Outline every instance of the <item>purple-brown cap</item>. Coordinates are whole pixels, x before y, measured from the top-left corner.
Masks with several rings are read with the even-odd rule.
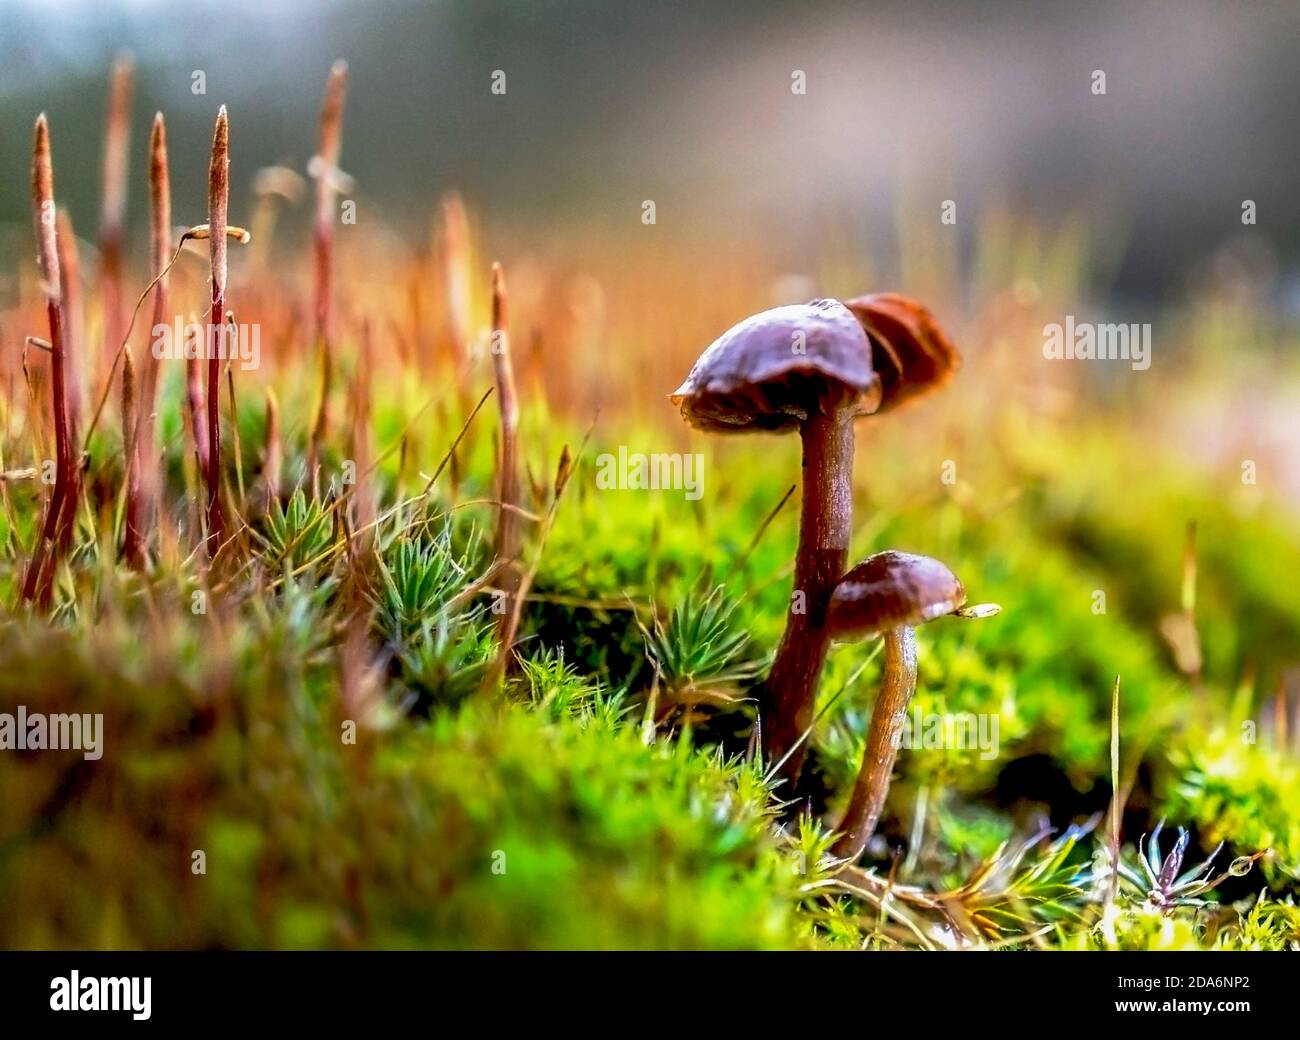
[[[821,299],[806,304],[783,306],[748,317],[725,332],[704,351],[681,386],[671,397],[691,426],[715,432],[773,431],[794,428],[814,414],[848,407],[860,415],[875,411],[880,399],[880,381],[872,367],[871,343],[855,315],[837,300]]]
[[[833,638],[842,641],[857,641],[894,628],[915,626],[957,611],[966,602],[966,593],[961,583],[946,565],[930,557],[890,550],[873,555],[846,573],[834,588],[827,611],[826,628]]]
[[[912,298],[897,293],[879,293],[861,296],[845,302],[845,306],[855,315],[870,338],[882,387],[882,399],[878,410],[884,413],[943,386],[960,364],[961,356],[928,309]]]

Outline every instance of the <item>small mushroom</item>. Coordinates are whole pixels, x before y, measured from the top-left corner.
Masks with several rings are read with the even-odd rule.
[[[785,774],[793,780],[798,775],[803,753],[791,754],[803,730],[809,725],[819,676],[829,642],[821,626],[828,596],[845,565],[851,532],[853,418],[874,411],[880,400],[880,382],[872,367],[871,343],[859,322],[844,305],[834,300],[817,300],[807,304],[780,307],[751,316],[727,331],[706,349],[672,399],[691,426],[713,432],[799,431],[803,450],[803,489],[801,523],[794,578],[795,598],[763,697],[765,742],[769,762],[786,759]]]
[[[997,611],[992,604],[963,610],[967,595],[961,583],[946,565],[929,557],[890,550],[875,554],[844,575],[831,594],[825,629],[836,641],[858,641],[883,633],[885,658],[880,687],[872,713],[862,762],[833,853],[856,861],[874,832],[886,799],[897,751],[900,731],[916,687],[917,671],[915,627],[950,613],[982,618]]]

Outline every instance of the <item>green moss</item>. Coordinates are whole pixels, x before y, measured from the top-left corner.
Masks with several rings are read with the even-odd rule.
[[[590,947],[779,947],[797,941],[795,880],[770,825],[771,799],[750,768],[678,740],[646,746],[614,702],[555,663],[532,665],[524,691],[537,707],[467,708],[385,733],[363,729],[357,745],[342,742],[332,702],[315,692],[322,676],[283,629],[243,632],[241,658],[223,686],[214,672],[205,673],[200,693],[173,681],[143,692],[107,655],[98,659],[58,632],[7,640],[0,649],[15,666],[0,683],[6,710],[32,691],[27,682],[42,678],[41,706],[103,712],[107,729],[105,752],[85,793],[70,800],[60,794],[71,777],[92,775],[74,752],[0,757],[0,785],[19,793],[0,833],[0,883],[19,905],[43,906],[45,913],[6,917],[0,938],[3,945],[100,946],[107,909],[113,907],[111,945],[178,946]],[[145,670],[161,669],[173,648],[156,648]],[[572,688],[562,695],[547,681],[557,675]],[[68,877],[95,878],[94,885],[66,885]],[[204,872],[194,873],[194,851],[204,853]]]

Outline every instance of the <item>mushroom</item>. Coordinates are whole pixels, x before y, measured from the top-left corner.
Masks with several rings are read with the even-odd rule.
[[[916,687],[917,673],[915,626],[955,613],[969,617],[985,617],[997,612],[997,606],[986,604],[962,610],[967,597],[963,585],[946,565],[930,557],[889,550],[874,554],[842,577],[831,594],[824,625],[829,637],[837,641],[858,641],[883,633],[885,658],[880,687],[871,716],[861,768],[840,826],[841,834],[834,847],[835,854],[854,861],[862,853],[877,824],[884,805],[897,752],[901,727]]]
[[[808,304],[783,306],[751,316],[728,330],[706,349],[672,399],[691,426],[713,432],[798,431],[802,440],[803,496],[791,611],[762,699],[767,721],[764,735],[769,761],[779,761],[789,753],[785,774],[793,780],[798,774],[802,757],[790,754],[810,720],[819,675],[829,643],[821,624],[829,594],[845,565],[851,532],[852,464],[854,448],[853,418],[874,411],[880,401],[880,381],[872,367],[870,342],[860,323],[844,305],[834,300],[817,300]]]
[[[826,602],[846,563],[852,517],[853,418],[891,409],[944,383],[959,362],[957,352],[925,307],[907,297],[889,293],[862,296],[845,304],[830,299],[777,308],[749,317],[726,332],[704,352],[672,399],[691,426],[711,432],[799,431],[803,448],[803,500],[791,608],[783,637],[761,695],[766,755],[793,785],[802,767],[801,739],[811,723],[816,691],[829,640],[822,627]]]

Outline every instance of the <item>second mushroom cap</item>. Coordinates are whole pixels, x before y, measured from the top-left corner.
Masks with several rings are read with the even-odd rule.
[[[888,550],[873,555],[846,573],[834,587],[828,608],[826,626],[832,637],[841,641],[857,641],[900,626],[915,626],[954,612],[966,603],[966,593],[962,584],[948,567],[939,561],[922,555]]]

